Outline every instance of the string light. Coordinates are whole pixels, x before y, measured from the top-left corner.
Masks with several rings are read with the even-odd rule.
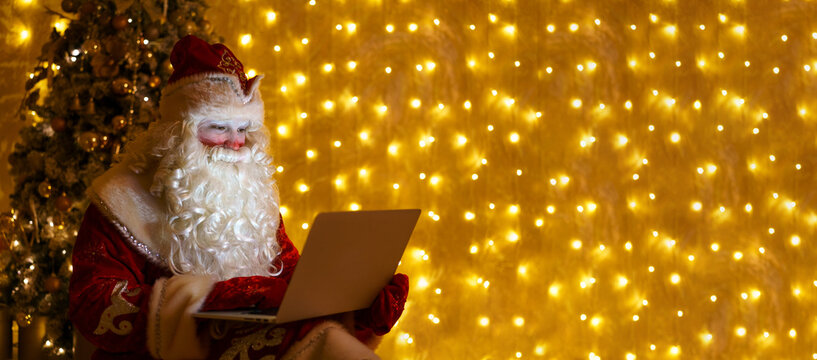
[[[249,34],[245,34],[240,37],[240,43],[245,46],[249,45],[252,40],[252,36]]]
[[[382,350],[390,357],[414,358],[445,330],[455,344],[451,351],[464,357],[570,358],[579,353],[590,358],[684,358],[717,353],[723,341],[741,341],[733,357],[804,356],[809,331],[787,312],[768,314],[752,309],[772,298],[795,311],[805,305],[817,280],[793,271],[784,275],[785,290],[779,291],[739,277],[714,288],[703,277],[722,280],[720,273],[741,274],[765,260],[788,261],[795,271],[809,260],[810,230],[817,222],[802,181],[811,171],[803,155],[789,150],[812,132],[813,106],[802,93],[781,91],[777,83],[807,83],[817,70],[816,60],[790,50],[817,40],[816,29],[784,29],[772,20],[760,30],[741,22],[758,15],[743,1],[700,13],[670,12],[659,6],[630,19],[623,15],[635,5],[603,5],[592,12],[569,6],[531,26],[524,3],[470,7],[457,18],[438,7],[423,8],[408,0],[384,14],[382,6],[361,6],[342,14],[342,7],[309,0],[308,13],[333,10],[334,22],[291,30],[292,9],[283,3],[256,11],[260,29],[238,29],[226,37],[246,48],[249,77],[276,69],[267,110],[276,153],[278,185],[306,203],[280,208],[286,222],[306,230],[314,209],[358,210],[362,208],[417,207],[425,209],[411,243],[428,251],[417,258],[406,257],[398,269],[412,278],[409,303],[393,334],[395,342]],[[565,310],[574,305],[564,331],[582,332],[585,342],[561,339],[541,330],[547,317]],[[559,43],[593,44],[602,37],[619,58],[611,59],[602,52],[571,52],[572,56],[545,50]],[[499,346],[468,343],[454,313],[465,314],[477,336],[497,337]],[[773,334],[736,318],[734,301],[741,301],[740,310],[782,326]],[[546,311],[523,304],[537,292],[527,289],[546,273]],[[262,58],[273,44],[255,45],[265,28],[293,41],[272,46],[274,64]],[[389,52],[361,52],[354,46],[360,39],[381,40],[393,46]],[[610,333],[631,334],[633,344],[613,348],[596,339]],[[451,37],[453,58],[417,45]],[[651,328],[667,329],[666,339],[652,339],[636,330],[648,322]],[[505,315],[485,305],[489,298],[518,309]],[[31,39],[30,30],[14,28],[11,34],[20,40]],[[718,312],[729,315],[713,323],[706,315]],[[691,88],[698,83],[711,84],[712,92]],[[63,32],[69,23],[53,22],[54,29]],[[761,44],[759,35],[770,36],[774,45]],[[673,302],[678,293],[696,301]],[[778,53],[780,60],[758,57],[767,53]],[[602,312],[583,306],[590,299]],[[570,271],[553,271],[569,261]],[[72,61],[85,61],[80,50]],[[711,234],[698,239],[688,234]]]

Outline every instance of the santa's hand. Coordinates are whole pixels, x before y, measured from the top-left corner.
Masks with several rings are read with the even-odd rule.
[[[383,288],[369,308],[359,310],[355,312],[355,319],[356,327],[362,330],[370,329],[377,335],[387,334],[397,321],[403,312],[408,293],[409,287],[408,276],[400,273],[394,275],[391,281]]]
[[[219,310],[224,310],[255,307],[253,308],[266,309],[278,307],[280,304],[287,286],[286,280],[280,278],[267,276],[252,276],[250,277],[238,277],[218,282],[214,286],[204,303],[201,309],[202,311]]]

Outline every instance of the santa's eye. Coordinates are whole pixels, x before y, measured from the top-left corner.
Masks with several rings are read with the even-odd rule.
[[[247,129],[245,128],[239,128],[238,131],[240,133],[246,133]]]
[[[210,126],[211,129],[213,129],[221,131],[225,131],[226,129],[226,127],[225,126],[213,124],[213,125]]]

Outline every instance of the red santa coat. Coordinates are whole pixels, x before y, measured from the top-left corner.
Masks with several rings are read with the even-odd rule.
[[[304,349],[298,347],[309,339],[296,343],[310,332],[320,335],[339,324],[322,320],[310,320],[274,326],[224,322],[203,322],[181,317],[198,309],[221,309],[254,306],[265,308],[278,306],[300,255],[287,235],[282,220],[276,233],[281,252],[276,261],[283,263],[282,272],[274,277],[259,276],[235,278],[219,282],[191,276],[174,276],[153,244],[155,222],[161,219],[156,201],[146,190],[150,176],[134,174],[120,164],[96,180],[88,192],[93,202],[87,210],[78,234],[73,253],[73,274],[71,279],[69,316],[79,332],[98,348],[93,359],[138,359],[180,356],[232,359],[237,358],[259,358],[270,354],[280,358],[289,350],[303,353]],[[357,337],[365,341],[388,332],[402,312],[407,292],[407,278],[399,273],[368,310],[355,312]]]
[[[157,280],[161,278],[169,278],[173,275],[170,270],[151,261],[127,242],[109,219],[105,217],[96,205],[91,205],[86,212],[74,249],[73,262],[74,271],[70,286],[70,316],[77,329],[92,343],[98,347],[93,359],[141,359],[150,358],[146,342],[151,293]],[[237,278],[215,284],[208,300],[215,301],[237,300],[241,303],[247,303],[247,290],[252,288],[253,278]],[[284,265],[283,271],[278,277],[287,284],[300,254],[287,236],[283,224],[277,232],[277,238],[282,250],[280,257]],[[294,323],[281,328],[276,339],[277,344],[269,347],[266,352],[280,353],[311,327],[313,323]],[[242,331],[252,333],[261,330],[262,326],[248,326]],[[224,344],[213,344],[220,349]],[[242,348],[232,350],[249,351]],[[226,346],[224,352],[232,349]]]

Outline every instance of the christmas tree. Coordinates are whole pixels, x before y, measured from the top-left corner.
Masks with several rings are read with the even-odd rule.
[[[73,330],[67,318],[69,279],[72,271],[71,258],[73,243],[88,201],[85,191],[93,179],[107,169],[122,151],[124,144],[146,128],[157,115],[161,88],[172,72],[169,55],[173,45],[181,36],[192,34],[212,42],[211,25],[203,16],[208,5],[199,0],[136,1],[132,0],[62,0],[61,11],[48,9],[63,18],[54,29],[25,85],[26,95],[20,109],[20,119],[26,123],[19,135],[20,139],[9,159],[16,187],[11,197],[12,210],[0,218],[0,301],[9,305],[20,327],[27,327],[35,316],[48,318],[46,332],[41,344],[50,358],[72,358]]]

